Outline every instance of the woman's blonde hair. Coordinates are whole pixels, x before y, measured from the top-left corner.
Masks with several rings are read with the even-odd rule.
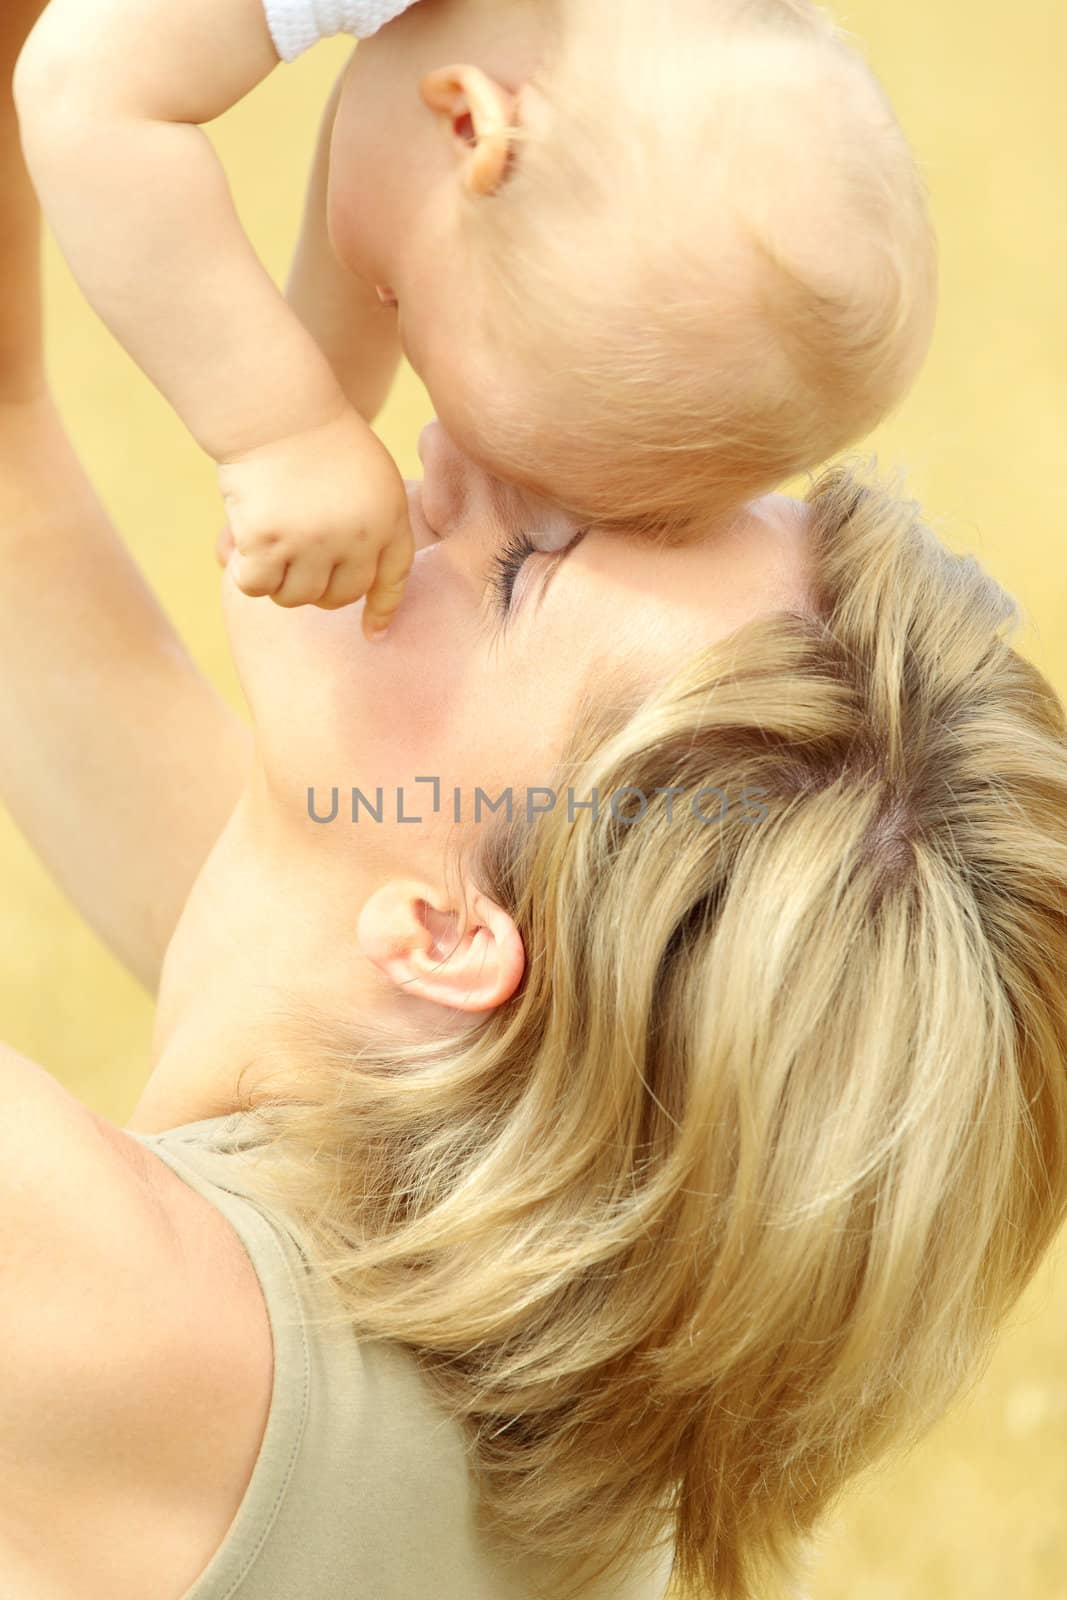
[[[465,1427],[487,1528],[586,1582],[582,1561],[628,1562],[672,1534],[679,1583],[716,1600],[762,1600],[803,1575],[808,1537],[854,1475],[920,1436],[983,1370],[999,1325],[1031,1277],[1067,1206],[1067,721],[1048,681],[1002,637],[1017,608],[974,558],[946,551],[911,504],[839,467],[809,493],[814,608],[757,619],[684,663],[667,683],[605,708],[592,695],[558,778],[600,805],[487,827],[474,880],[515,916],[529,959],[518,994],[459,1038],[412,1047],[323,1024],[305,1037],[300,1098],[249,1100],[265,1192],[302,1222],[345,1321],[413,1352],[433,1394]]]
[[[806,0],[678,0],[652,9],[641,0],[531,0],[558,13],[551,49],[534,78],[542,112],[514,131],[514,170],[492,196],[470,196],[461,217],[479,335],[471,349],[485,367],[461,435],[486,469],[540,490],[583,517],[674,536],[816,467],[863,436],[904,396],[929,348],[937,296],[936,246],[920,172],[885,95],[844,34]]]

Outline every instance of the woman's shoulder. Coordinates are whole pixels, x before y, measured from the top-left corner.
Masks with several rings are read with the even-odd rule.
[[[0,1277],[0,1334],[5,1352],[5,1380],[0,1395],[0,1593],[63,1592],[94,1600],[93,1575],[111,1600],[161,1595],[160,1574],[174,1600],[190,1585],[226,1534],[254,1468],[271,1401],[273,1356],[269,1317],[256,1271],[227,1217],[134,1139],[71,1096],[50,1074],[10,1049],[0,1046],[0,1194],[6,1245]]]

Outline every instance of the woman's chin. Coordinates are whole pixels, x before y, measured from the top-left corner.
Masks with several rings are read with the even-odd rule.
[[[362,631],[363,598],[333,611],[312,605],[283,608],[268,598],[253,598],[242,593],[228,571],[223,577],[223,615],[235,665],[250,701],[256,709],[255,690],[263,679],[273,686],[290,676],[294,685],[312,674],[321,690],[329,679],[331,663],[342,674],[355,667],[358,657],[376,648],[364,639]]]

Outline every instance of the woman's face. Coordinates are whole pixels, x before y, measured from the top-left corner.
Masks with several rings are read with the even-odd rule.
[[[579,528],[523,490],[505,486],[471,463],[436,422],[422,434],[423,482],[408,486],[418,551],[399,612],[384,643],[371,644],[362,636],[360,603],[337,611],[286,609],[243,595],[226,574],[225,607],[236,663],[256,727],[256,755],[243,798],[194,887],[168,954],[156,1012],[156,1064],[143,1107],[161,1126],[234,1109],[236,1068],[274,1051],[274,1001],[403,1031],[407,1038],[462,1024],[461,1010],[487,1009],[512,993],[524,959],[494,908],[502,960],[490,971],[475,929],[466,966],[458,960],[447,923],[439,930],[448,962],[429,964],[446,997],[434,999],[382,963],[392,937],[386,907],[430,903],[426,889],[461,911],[446,862],[505,812],[509,788],[516,817],[549,806],[554,764],[569,735],[581,691],[606,702],[638,680],[652,688],[691,654],[758,615],[805,603],[806,529],[803,507],[773,496],[691,546],[663,548]],[[483,1004],[467,982],[471,964],[490,989]],[[353,816],[352,790],[366,797]],[[522,558],[522,540],[541,549]]]
[[[425,479],[408,487],[418,552],[401,607],[385,642],[370,645],[360,632],[361,603],[340,611],[286,610],[242,595],[226,577],[227,614],[238,668],[257,727],[264,798],[275,820],[357,875],[349,892],[369,891],[390,874],[419,874],[439,882],[446,843],[494,819],[485,799],[475,821],[476,790],[493,800],[510,788],[516,810],[541,803],[526,792],[551,783],[553,764],[566,742],[584,684],[608,700],[635,679],[653,686],[690,654],[756,616],[804,600],[805,530],[802,506],[771,496],[697,543],[670,548],[581,527],[535,496],[492,478],[461,453],[437,421],[419,441]],[[330,817],[333,789],[339,790],[337,819],[318,823],[309,814],[309,789],[317,816]],[[363,804],[352,821],[352,789],[382,812],[378,821]]]

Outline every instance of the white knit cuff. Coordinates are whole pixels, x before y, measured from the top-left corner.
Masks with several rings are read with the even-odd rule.
[[[267,23],[278,54],[283,61],[292,62],[319,40],[342,33],[348,33],[359,39],[367,38],[410,7],[417,0],[263,0]]]

